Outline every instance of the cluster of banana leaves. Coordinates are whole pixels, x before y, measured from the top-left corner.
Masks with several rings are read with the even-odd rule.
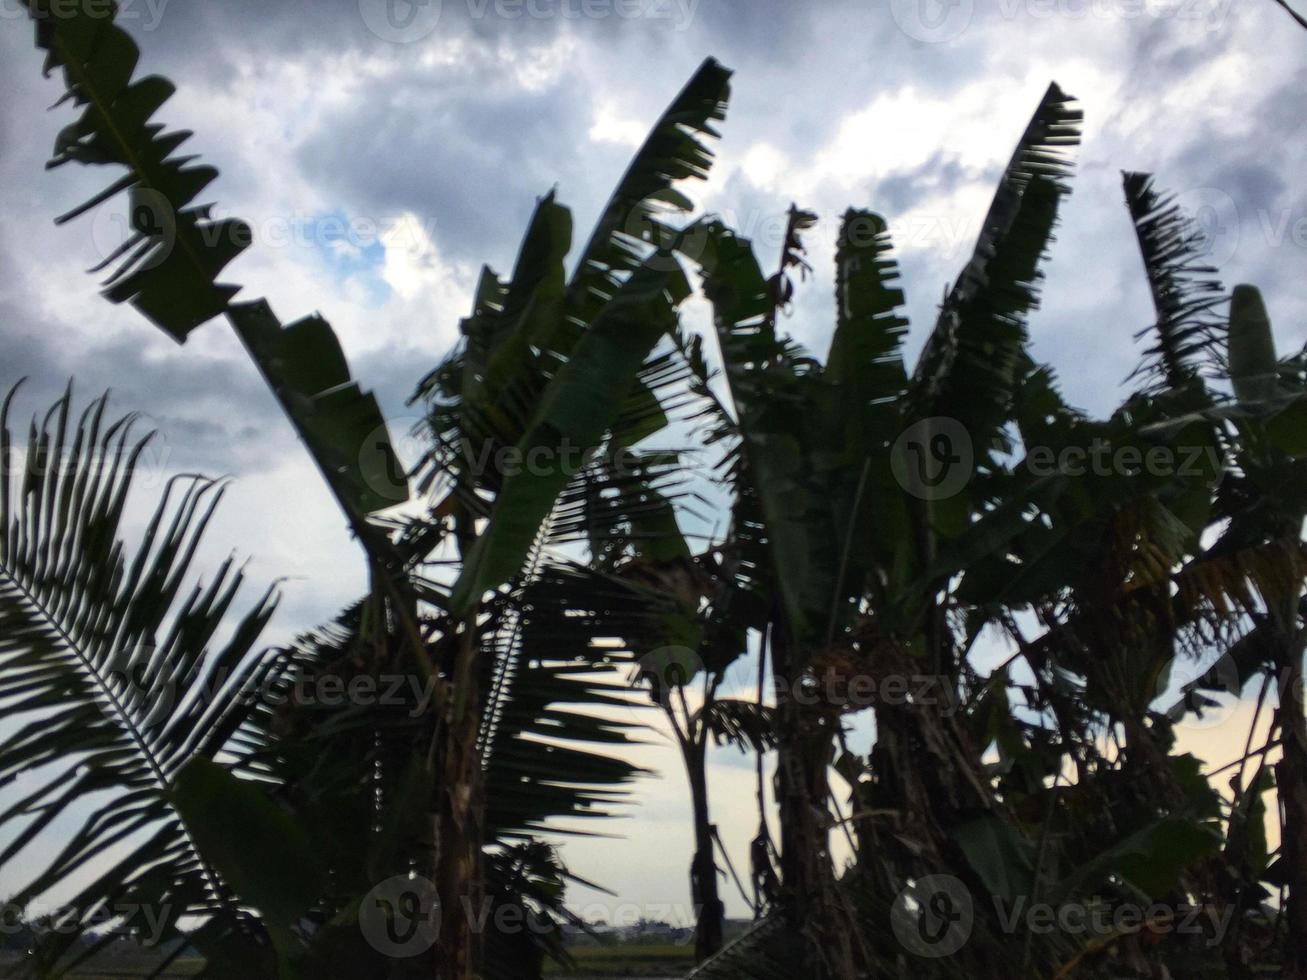
[[[260,644],[277,591],[248,598],[235,561],[199,579],[193,559],[224,487],[199,476],[174,479],[140,532],[128,533],[129,490],[146,442],[100,398],[78,412],[70,392],[18,434],[14,388],[0,413],[0,790],[0,869],[40,858],[8,902],[19,909],[58,895],[58,911],[28,933],[26,968],[44,977],[88,967],[131,933],[154,944],[157,973],[196,952],[208,977],[538,977],[547,957],[566,963],[568,871],[549,842],[621,808],[642,772],[622,758],[639,729],[621,707],[651,700],[629,677],[679,649],[678,679],[651,689],[665,709],[696,680],[713,692],[728,667],[762,643],[776,680],[930,675],[952,696],[857,707],[829,699],[734,701],[685,719],[687,728],[776,756],[779,845],[754,848],[755,927],[725,948],[701,941],[698,977],[974,976],[1004,966],[1026,976],[1244,976],[1257,969],[1307,970],[1307,737],[1300,699],[1282,696],[1219,794],[1202,761],[1176,748],[1175,722],[1225,688],[1280,695],[1301,689],[1307,486],[1307,357],[1278,358],[1261,294],[1245,285],[1228,295],[1202,260],[1200,236],[1146,174],[1125,174],[1124,189],[1156,311],[1132,394],[1105,420],[1066,404],[1052,368],[1033,359],[1027,330],[1079,137],[1080,111],[1055,84],[1044,94],[1003,175],[975,246],[914,366],[906,364],[904,298],[887,221],[868,209],[844,214],[835,257],[836,324],[824,359],[780,331],[815,217],[795,207],[776,266],[717,218],[697,215],[683,185],[708,174],[731,73],[707,60],[656,123],[578,252],[569,211],[550,194],[539,200],[510,274],[484,269],[458,347],[417,385],[422,458],[402,477],[376,399],[359,388],[330,324],[316,314],[283,326],[267,304],[217,280],[251,240],[242,222],[215,220],[201,199],[217,172],[178,151],[188,136],[155,120],[173,89],[159,76],[137,77],[138,48],[97,3],[26,1],[49,69],[60,73],[76,117],[59,135],[51,164],[110,165],[120,177],[62,222],[125,194],[136,233],[104,263],[106,299],[130,304],[178,341],[220,316],[232,327],[285,410],[361,547],[371,587],[336,619],[283,648]],[[934,875],[950,875],[975,906],[967,941],[948,955],[923,956],[893,928],[905,890]],[[362,925],[393,880],[430,881],[443,911],[428,945],[402,956]],[[1026,903],[1200,910],[1196,933],[1153,919],[1094,935],[1037,929],[1008,911]],[[680,448],[714,453],[713,493],[730,508],[727,532],[703,543],[687,531],[702,500]],[[1234,671],[1199,675],[1170,714],[1153,706],[1174,671],[1217,653]],[[1106,444],[1133,464],[1084,473],[1034,463]],[[911,435],[967,472],[945,491],[916,471]],[[385,686],[391,696],[338,705],[294,696],[321,684]],[[970,654],[984,630],[1012,644],[1012,660],[981,673]],[[870,755],[850,752],[845,735],[860,711],[875,721]],[[683,324],[680,307],[698,291],[712,307],[710,331]],[[710,849],[695,857],[695,889],[717,875]],[[1266,807],[1282,810],[1283,844],[1268,845]],[[846,839],[851,861],[835,867],[833,837]]]

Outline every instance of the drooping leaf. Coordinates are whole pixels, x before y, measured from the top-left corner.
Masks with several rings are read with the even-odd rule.
[[[114,22],[118,6],[110,0],[26,0],[39,47],[47,52],[46,71],[62,70],[69,102],[81,109],[81,116],[58,135],[50,169],[69,163],[120,165],[127,173],[85,204],[59,217],[59,223],[68,221],[120,194],[127,193],[132,235],[96,269],[120,263],[105,282],[104,296],[114,303],[130,302],[145,316],[179,342],[210,319],[225,313],[280,399],[365,546],[380,560],[381,540],[365,530],[365,515],[408,498],[407,479],[397,465],[377,404],[353,383],[333,331],[320,317],[303,320],[282,334],[265,302],[231,305],[238,286],[216,283],[223,269],[251,243],[251,228],[237,219],[212,220],[209,206],[194,203],[218,175],[215,169],[174,153],[191,133],[166,131],[153,117],[173,93],[172,83],[154,75],[132,82],[139,55],[135,42]]]
[[[330,325],[318,315],[307,317],[283,328],[265,301],[232,306],[230,315],[329,484],[352,514],[362,516],[408,500],[408,479],[395,455],[379,405],[372,393],[364,393],[352,378],[342,349]]]
[[[221,314],[238,287],[216,283],[224,267],[250,243],[250,228],[237,220],[212,221],[208,207],[194,203],[218,174],[216,170],[174,153],[190,134],[184,131],[167,132],[153,117],[174,91],[171,82],[153,75],[132,82],[139,54],[136,43],[113,21],[117,5],[93,0],[27,0],[27,7],[36,25],[37,45],[47,52],[46,71],[62,70],[71,103],[82,111],[78,119],[60,132],[49,168],[69,163],[122,165],[128,173],[83,205],[60,217],[66,222],[118,194],[129,192],[132,234],[120,252],[121,264],[108,280],[105,296],[115,303],[129,301],[149,319],[179,341],[204,322]]]

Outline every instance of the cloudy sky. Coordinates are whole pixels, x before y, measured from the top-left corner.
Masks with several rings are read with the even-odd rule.
[[[774,256],[791,200],[823,217],[809,240],[816,275],[799,294],[788,326],[799,339],[823,351],[832,319],[831,256],[837,216],[850,204],[885,214],[900,252],[916,351],[943,289],[961,266],[1010,148],[1050,79],[1081,100],[1087,118],[1078,176],[1050,261],[1043,308],[1033,319],[1036,353],[1059,368],[1069,398],[1093,412],[1111,408],[1139,354],[1131,335],[1151,319],[1148,295],[1120,188],[1120,170],[1150,170],[1198,216],[1227,284],[1250,281],[1264,288],[1282,354],[1307,340],[1307,301],[1298,289],[1307,256],[1307,190],[1293,182],[1307,167],[1302,94],[1307,90],[1307,36],[1270,0],[861,0],[807,4],[756,0],[229,0],[121,0],[121,21],[143,48],[143,70],[167,74],[180,89],[160,118],[197,133],[188,148],[220,168],[216,211],[249,221],[258,241],[223,277],[244,286],[243,298],[267,297],[284,322],[318,310],[334,324],[365,386],[375,389],[399,434],[409,427],[403,403],[419,377],[451,346],[482,262],[506,272],[536,198],[553,187],[587,230],[649,124],[706,55],[735,69],[731,106],[713,176],[690,193]],[[361,590],[362,566],[338,515],[270,397],[224,324],[213,322],[180,347],[133,312],[104,304],[86,270],[115,242],[120,204],[58,230],[51,219],[111,181],[110,174],[42,169],[67,110],[44,111],[56,98],[17,0],[0,0],[0,302],[0,385],[30,375],[26,407],[47,403],[71,375],[84,396],[112,387],[118,408],[143,412],[161,432],[149,478],[195,469],[237,477],[212,538],[213,554],[248,553],[253,579],[286,578],[276,639],[326,619]],[[625,839],[567,845],[575,871],[613,887],[625,903],[686,904],[690,834],[678,763],[665,745],[639,753],[667,776],[642,788],[640,808],[615,827]],[[754,827],[750,763],[728,752],[717,755],[716,816],[741,868]]]

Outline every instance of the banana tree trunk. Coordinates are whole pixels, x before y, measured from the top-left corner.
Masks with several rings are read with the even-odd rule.
[[[1276,768],[1277,792],[1283,811],[1282,857],[1288,891],[1287,908],[1287,947],[1285,957],[1285,976],[1293,980],[1307,980],[1307,720],[1304,716],[1304,654],[1307,650],[1307,627],[1302,626],[1303,581],[1307,568],[1303,563],[1300,536],[1305,514],[1298,513],[1285,520],[1277,535],[1293,570],[1292,585],[1274,598],[1268,596],[1269,621],[1274,631],[1275,660],[1280,679],[1278,719],[1281,732],[1282,757]]]
[[[459,647],[443,744],[435,830],[437,889],[441,912],[435,976],[441,980],[473,980],[480,975],[481,938],[476,929],[484,899],[481,817],[485,809],[481,758],[477,748],[479,717],[475,666],[476,650],[473,620],[466,622]]]
[[[714,858],[713,828],[709,816],[708,787],[706,773],[706,732],[696,743],[685,747],[686,762],[691,792],[695,840],[695,851],[690,872],[692,901],[697,913],[695,948],[696,962],[703,962],[722,947],[724,927],[724,906],[719,896],[718,870]]]
[[[1307,980],[1307,722],[1303,708],[1303,641],[1298,638],[1287,638],[1285,654],[1280,665],[1283,678],[1280,713],[1282,736],[1282,759],[1276,768],[1278,791],[1284,810],[1283,855],[1289,889],[1286,913],[1289,948],[1287,952],[1286,975],[1294,980]]]
[[[803,666],[781,623],[773,633],[774,680],[779,703],[778,788],[782,908],[797,942],[803,945],[806,975],[816,980],[853,980],[855,973],[851,943],[852,926],[839,899],[829,847],[830,822],[828,769],[833,752],[833,729],[823,721],[819,706],[804,706],[789,694]]]

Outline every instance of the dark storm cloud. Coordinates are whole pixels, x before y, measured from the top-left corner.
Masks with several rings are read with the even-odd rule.
[[[1262,163],[1253,161],[1239,161],[1216,168],[1212,174],[1212,182],[1234,198],[1237,204],[1248,207],[1264,206],[1273,208],[1290,189],[1281,175]]]
[[[410,77],[380,81],[362,91],[357,103],[324,121],[322,128],[297,151],[305,174],[352,207],[380,215],[409,210],[431,226],[442,253],[463,261],[479,262],[497,256],[502,269],[524,227],[535,199],[558,183],[580,187],[584,163],[573,153],[559,154],[560,147],[581,147],[587,143],[588,113],[578,112],[563,86],[553,86],[542,92],[486,91],[480,86],[440,86],[441,96],[434,96],[439,80]],[[619,160],[624,154],[587,150],[588,154]]]
[[[699,2],[684,25],[605,18],[506,16],[496,0],[443,0],[438,24],[422,42],[390,44],[370,31],[359,0],[169,0],[148,29],[126,22],[144,48],[143,69],[169,74],[185,91],[230,95],[251,72],[268,87],[253,98],[285,109],[286,144],[271,157],[250,155],[241,139],[173,106],[168,121],[197,129],[196,149],[225,169],[215,195],[221,201],[254,197],[269,174],[291,174],[346,214],[381,219],[409,211],[433,233],[442,262],[490,263],[507,272],[535,199],[555,184],[583,236],[629,157],[630,146],[589,139],[597,114],[612,108],[623,124],[647,125],[704,56],[713,54],[737,71],[719,159],[728,174],[759,141],[777,148],[790,168],[810,166],[850,114],[904,90],[946,101],[975,83],[999,80],[1005,97],[1033,104],[1047,76],[1064,74],[1059,62],[1032,83],[1020,73],[1041,51],[1027,33],[1042,29],[1045,45],[1083,31],[1087,43],[1120,22],[1031,20],[1018,4],[974,6],[973,17],[950,43],[924,42],[900,4]],[[1128,334],[1146,322],[1147,300],[1114,172],[1120,168],[1156,169],[1173,190],[1212,185],[1256,208],[1302,210],[1285,181],[1295,170],[1305,70],[1269,72],[1246,108],[1264,122],[1265,140],[1255,148],[1222,132],[1203,104],[1159,111],[1126,129],[1114,111],[1159,102],[1206,76],[1217,58],[1248,44],[1233,10],[1229,32],[1186,32],[1159,18],[1123,25],[1118,106],[1103,92],[1086,90],[1090,142],[1050,267],[1046,309],[1035,317],[1037,345],[1054,363],[1095,365],[1071,374],[1084,399],[1106,399],[1137,356]],[[177,432],[189,465],[220,471],[258,470],[297,450],[283,420],[238,348],[174,348],[128,310],[97,308],[92,280],[71,283],[110,324],[53,322],[66,314],[39,302],[41,282],[0,291],[0,352],[7,373],[31,373],[53,392],[73,373],[85,394],[113,383],[123,407],[145,407]],[[817,182],[800,205],[817,208],[828,226],[848,204],[885,212],[898,242],[916,349],[931,323],[942,288],[957,274],[966,253],[927,239],[915,247],[904,214],[964,183],[991,183],[1016,132],[995,126],[991,161],[980,167],[945,133],[940,150],[923,160],[893,169],[903,133],[886,129],[868,147],[868,177],[846,184]],[[6,194],[0,240],[24,254],[4,257],[3,268],[32,276],[31,254],[57,255],[86,231],[50,228],[48,217],[104,183],[102,172],[39,174],[59,118],[38,116],[51,88],[39,86],[28,27],[6,24],[0,77],[11,96],[0,104],[0,175],[21,192]],[[403,399],[434,358],[397,336],[354,360],[365,387],[375,388],[389,415],[404,417]],[[760,190],[736,170],[708,200],[760,241],[769,268],[776,250],[768,234],[797,190]],[[831,233],[824,227],[814,242],[814,278],[800,289],[787,326],[820,353],[830,332]],[[308,73],[355,71],[346,53],[373,60],[383,71],[323,78],[323,83],[348,82],[347,95],[313,116],[277,87],[272,66],[297,63]],[[1238,256],[1267,287],[1290,285],[1291,221],[1278,250],[1245,241]],[[1121,341],[1105,350],[1100,317],[1085,317],[1106,295],[1122,298],[1107,316]],[[552,53],[557,61],[527,86],[517,70]],[[1301,343],[1301,307],[1288,304],[1286,322]],[[463,46],[454,57],[426,59],[454,38]],[[452,326],[461,309],[436,311]]]
[[[231,0],[220,7],[195,0],[170,0],[153,31],[141,38],[147,52],[184,84],[188,74],[214,86],[230,80],[231,67],[273,56],[323,58],[348,50],[363,51],[402,67],[357,87],[348,104],[328,114],[294,152],[305,175],[350,206],[370,214],[404,209],[433,224],[443,253],[462,260],[508,262],[534,199],[557,183],[561,199],[575,208],[580,229],[592,218],[629,155],[629,147],[590,143],[585,136],[598,103],[616,96],[637,106],[636,119],[649,123],[702,58],[712,53],[738,70],[725,152],[741,148],[740,131],[762,131],[782,144],[814,146],[826,138],[841,113],[905,78],[909,54],[928,66],[913,79],[923,89],[947,89],[979,56],[911,44],[887,10],[855,1],[819,7],[778,2],[742,4],[709,0],[646,0],[645,10],[684,11],[685,24],[654,16],[636,19],[564,16],[563,11],[583,8],[574,0],[444,0],[436,29],[412,45],[381,42],[368,30],[363,12],[374,0],[260,2]],[[565,31],[585,48],[585,54],[539,90],[525,91],[512,79],[513,66],[546,48]],[[849,68],[840,87],[788,65],[824,46],[826,63]],[[459,64],[420,67],[422,52],[452,37],[469,46]],[[622,80],[615,88],[582,70],[585,59],[609,70],[599,77]],[[242,185],[253,176],[227,168],[227,181]],[[875,60],[865,56],[872,43],[883,49]],[[225,157],[223,145],[200,148]]]
[[[215,475],[259,472],[282,463],[279,455],[298,451],[286,422],[251,364],[235,361],[178,357],[162,368],[146,354],[139,337],[121,333],[105,341],[90,340],[79,344],[53,342],[51,333],[8,304],[0,303],[0,363],[3,367],[0,389],[6,390],[21,377],[27,377],[15,408],[20,419],[45,410],[72,380],[77,408],[108,391],[113,414],[139,413],[142,430],[155,430],[157,443],[167,447],[167,464],[173,468]],[[228,410],[233,403],[242,406],[239,414]]]
[[[947,150],[941,150],[922,166],[906,171],[891,174],[875,182],[873,186],[874,207],[890,215],[908,211],[918,204],[923,198],[969,180],[982,179],[987,176],[970,171],[954,154]]]
[[[85,314],[63,323],[32,298],[45,281],[33,263],[0,249],[0,268],[32,280],[33,289],[0,295],[0,390],[6,390],[22,376],[27,379],[16,409],[22,418],[51,404],[72,379],[78,407],[108,390],[115,414],[140,413],[143,428],[158,430],[158,442],[167,444],[169,464],[181,469],[216,474],[262,471],[277,465],[286,452],[295,451],[292,438],[269,392],[232,341],[223,356],[189,354],[148,324],[141,323],[133,310],[111,308],[97,297],[92,277],[77,277],[77,267],[63,266],[71,293],[83,292]],[[222,332],[229,329],[219,321],[202,329]],[[268,434],[252,439],[251,427]]]
[[[674,49],[693,36],[731,40],[743,47],[779,57],[799,50],[816,39],[811,32],[808,5],[769,0],[748,4],[707,0],[412,0],[222,0],[128,0],[128,9],[138,13],[135,33],[143,47],[169,71],[204,70],[212,79],[232,74],[244,59],[274,56],[327,56],[350,50],[384,54],[402,59],[419,56],[425,45],[451,38],[522,45],[547,43],[565,31],[574,31],[590,42],[622,45],[629,42],[653,51]],[[393,23],[412,23],[397,41],[390,36]]]

